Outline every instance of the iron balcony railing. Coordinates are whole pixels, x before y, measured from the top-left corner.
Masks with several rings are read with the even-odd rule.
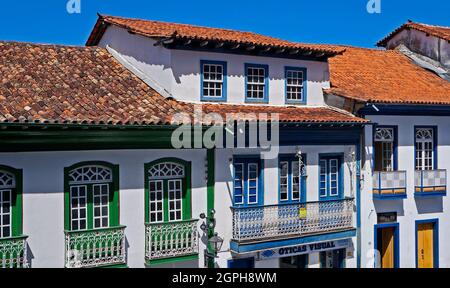
[[[120,226],[116,227],[79,231],[65,231],[65,268],[86,268],[126,264],[125,233],[124,233],[126,226]]]
[[[231,207],[233,216],[233,240],[239,242],[253,242],[271,239],[278,239],[289,238],[313,234],[323,233],[350,229],[354,228],[353,222],[354,202],[353,197],[340,200],[287,204],[272,205],[253,207]]]
[[[27,251],[27,247],[26,240],[28,236],[20,236],[18,237],[0,238],[0,268],[28,268]]]
[[[405,197],[407,189],[406,175],[406,171],[375,171],[373,174],[373,194],[375,198],[392,197]]]
[[[198,254],[198,244],[197,219],[192,219],[192,220],[158,223],[145,223],[145,229],[146,233],[145,240],[145,257],[146,261],[150,261],[159,259],[183,256]]]
[[[430,195],[441,194],[446,194],[447,178],[447,172],[444,168],[439,170],[415,170],[415,195],[425,195],[432,194]]]

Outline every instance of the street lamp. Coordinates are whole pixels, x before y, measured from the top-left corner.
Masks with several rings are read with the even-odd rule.
[[[208,247],[204,251],[205,263],[208,268],[215,268],[215,263],[214,259],[218,257],[217,255],[221,248],[224,241],[218,234],[219,233],[214,233],[214,229],[216,225],[216,220],[214,216],[216,212],[213,208],[210,212],[210,217],[207,217],[203,212],[200,216],[201,219],[206,219],[206,223],[203,223],[200,228],[204,231],[208,238]]]

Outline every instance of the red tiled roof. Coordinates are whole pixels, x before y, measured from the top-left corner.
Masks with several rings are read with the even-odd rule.
[[[345,52],[329,59],[331,88],[326,90],[326,92],[361,101],[384,103],[430,104],[443,104],[450,105],[450,82],[446,81],[435,74],[424,69],[413,63],[410,59],[399,52],[394,50],[381,50],[347,47]]]
[[[377,46],[381,47],[385,47],[390,39],[405,29],[414,29],[445,40],[450,41],[450,27],[442,26],[436,26],[427,24],[412,22],[407,22],[392,32],[387,36],[383,39],[378,42]]]
[[[195,104],[185,103],[163,97],[125,68],[111,56],[107,50],[99,47],[76,47],[9,42],[0,42],[0,122],[63,123],[125,125],[143,125],[172,124],[172,118],[176,113],[183,112],[193,116]],[[272,113],[280,113],[280,122],[362,123],[366,120],[326,108],[298,108],[263,106],[247,106],[220,104],[203,104],[204,113],[217,112],[222,114],[237,112]],[[240,120],[254,120],[244,118],[239,114]]]
[[[188,39],[205,40],[227,42],[252,45],[265,46],[271,46],[279,48],[297,49],[335,54],[340,53],[345,49],[331,45],[319,44],[306,44],[293,42],[279,39],[250,32],[245,32],[233,30],[204,27],[192,25],[156,21],[126,18],[111,16],[105,16],[99,15],[99,18],[87,42],[87,45],[97,45],[100,37],[103,32],[100,28],[102,23],[112,24],[123,28],[133,33],[152,38],[161,38],[174,37],[184,39]]]

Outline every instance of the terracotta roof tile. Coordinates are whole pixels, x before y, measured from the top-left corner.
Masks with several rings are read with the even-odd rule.
[[[141,125],[172,124],[172,117],[177,113],[184,112],[192,117],[194,113],[194,104],[180,102],[172,99],[165,98],[149,87],[112,57],[106,49],[95,47],[76,47],[9,42],[0,42],[0,122],[76,123],[80,124]],[[218,104],[203,104],[204,113],[214,112],[223,113],[243,112],[266,113],[280,113],[280,121],[335,123],[362,123],[366,120],[326,108],[298,108],[263,106],[253,106]]]
[[[424,69],[413,63],[410,59],[399,52],[394,50],[381,50],[347,47],[345,52],[329,59],[331,88],[326,90],[326,92],[366,102],[391,103],[426,104],[443,104],[450,105],[450,82],[446,81],[435,74]]]
[[[397,34],[406,29],[414,29],[445,40],[450,41],[450,27],[442,26],[438,26],[420,23],[414,22],[407,22],[392,32],[387,36],[383,39],[378,42],[377,46],[381,47],[385,47],[388,41]]]
[[[331,45],[321,44],[306,44],[293,42],[249,32],[238,31],[234,30],[204,27],[191,25],[165,22],[109,16],[105,16],[99,15],[99,18],[87,42],[87,45],[98,45],[97,41],[103,33],[100,28],[101,22],[118,26],[128,30],[133,33],[152,38],[165,38],[174,36],[180,38],[202,40],[211,40],[252,45],[271,46],[282,48],[298,49],[303,50],[308,50],[333,54],[340,53],[345,49]]]

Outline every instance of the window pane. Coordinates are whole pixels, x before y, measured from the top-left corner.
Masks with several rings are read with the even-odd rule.
[[[79,230],[86,229],[85,225],[81,225],[81,221],[85,223],[86,219],[86,205],[87,201],[86,196],[86,192],[87,186],[70,186],[71,208],[71,213],[72,217],[71,222],[72,226],[72,230],[76,231]]]
[[[152,223],[155,222],[159,222],[163,221],[163,181],[161,180],[153,180],[149,182],[150,207],[150,220]]]
[[[224,82],[223,81],[224,77],[223,73],[224,69],[223,70],[223,65],[219,64],[203,64],[203,96],[207,97],[220,98],[222,97],[223,93]]]
[[[168,197],[169,205],[169,221],[175,221],[182,220],[182,216],[181,218],[182,212],[182,181],[181,179],[177,179],[175,180],[170,180],[168,181],[168,185],[169,199]]]

